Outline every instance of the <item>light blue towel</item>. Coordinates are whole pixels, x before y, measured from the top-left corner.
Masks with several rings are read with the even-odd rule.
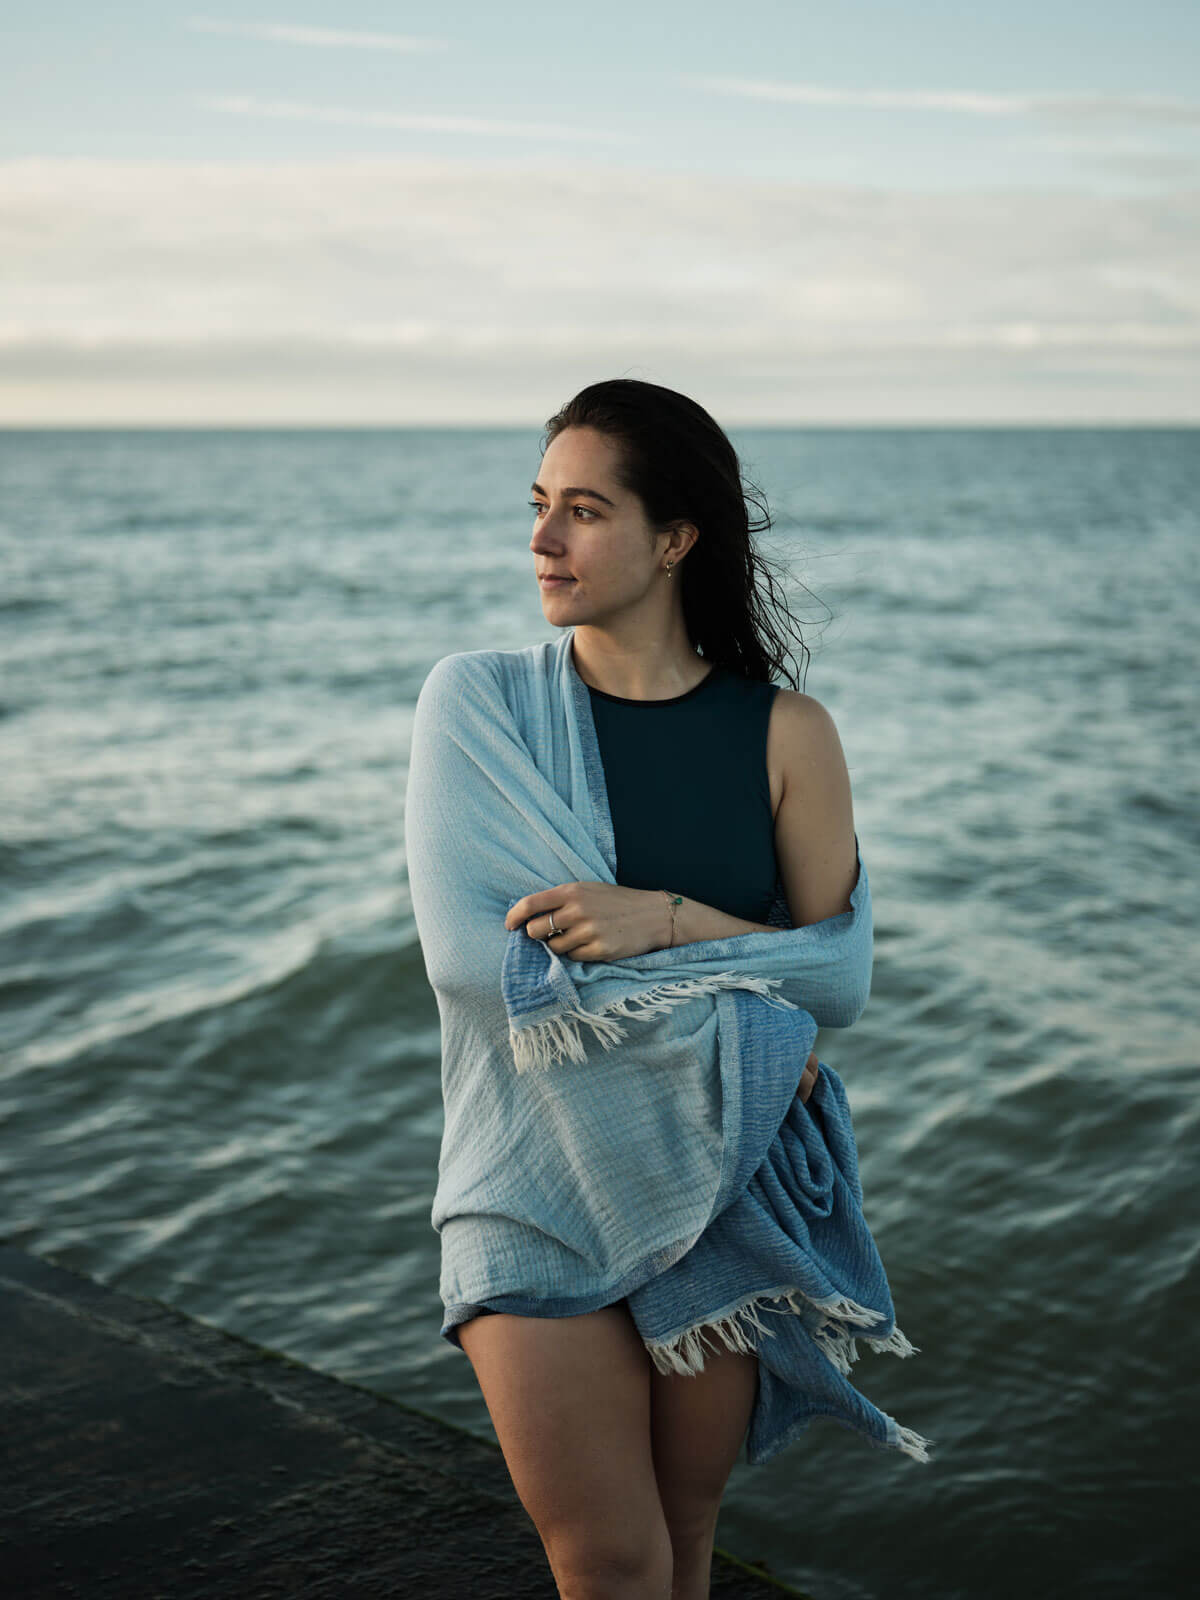
[[[819,1027],[848,1028],[863,1010],[871,986],[872,928],[869,883],[860,855],[850,911],[806,927],[793,928],[781,882],[765,931],[690,943],[612,962],[576,962],[503,920],[526,894],[572,881],[616,882],[613,830],[587,687],[574,666],[571,628],[553,640],[515,650],[476,650],[444,656],[425,678],[415,712],[404,820],[410,887],[426,972],[440,1009],[445,1123],[431,1220],[442,1241],[443,1336],[457,1345],[456,1327],[485,1310],[558,1317],[584,1313],[624,1298],[657,1369],[687,1374],[703,1370],[706,1347],[757,1351],[760,1383],[745,1443],[748,1463],[765,1462],[821,1414],[859,1431],[872,1443],[926,1462],[928,1441],[877,1409],[847,1380],[858,1344],[907,1357],[915,1348],[897,1327],[886,1275],[865,1219],[850,1111],[842,1079],[824,1062],[806,1104],[795,1095]]]

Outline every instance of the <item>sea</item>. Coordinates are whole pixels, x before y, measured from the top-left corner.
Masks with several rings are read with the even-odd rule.
[[[1194,1504],[1200,1479],[1200,943],[1197,932],[1200,825],[1200,435],[1193,427],[731,428],[728,433],[774,520],[758,539],[811,656],[799,682],[833,714],[846,755],[877,925],[872,997],[852,1030],[824,1030],[817,1048],[848,1086],[870,1223],[914,1357],[862,1355],[853,1380],[884,1411],[936,1442],[925,1465],[820,1418],[769,1463],[733,1467],[716,1543],[820,1600],[1157,1600],[1190,1591],[1200,1553]],[[414,702],[430,666],[449,651],[517,647],[555,637],[535,585],[529,488],[540,463],[538,428],[11,430],[0,434],[0,1238],[496,1438],[468,1358],[440,1337],[439,1241],[430,1223],[442,1123],[439,1026],[407,891],[403,807]]]

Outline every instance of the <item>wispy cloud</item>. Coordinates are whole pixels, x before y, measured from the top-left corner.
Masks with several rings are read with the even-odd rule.
[[[1200,335],[1200,216],[1163,194],[981,193],[899,194],[847,187],[605,169],[485,167],[447,160],[379,158],[259,164],[27,159],[0,163],[0,231],[5,241],[7,332],[187,334],[316,331],[331,339],[382,340],[393,326],[510,335],[519,345],[540,325],[626,331],[634,335],[800,348],[952,347],[1020,343],[1196,342]]]
[[[1064,122],[1128,124],[1161,124],[1200,125],[1200,101],[1157,95],[1044,95],[1031,98],[1031,108],[1036,114]]]
[[[447,415],[476,403],[503,417],[588,373],[649,366],[652,381],[716,384],[750,414],[766,415],[777,397],[787,416],[903,411],[917,394],[967,417],[952,395],[1004,392],[1019,415],[1031,397],[1059,407],[1069,390],[1089,416],[1108,403],[1116,416],[1133,414],[1138,397],[1196,394],[1200,357],[1200,216],[1176,194],[917,193],[588,167],[555,169],[385,158],[277,163],[63,160],[0,161],[0,237],[4,242],[5,306],[0,332],[0,415],[61,415],[64,393],[97,417],[153,415],[158,395],[171,415],[258,415],[254,395],[276,415],[365,416],[370,407]]]
[[[1012,115],[1026,109],[1026,103],[1016,96],[988,94],[974,91],[859,90],[773,80],[707,75],[688,75],[685,80],[694,86],[707,88],[721,94],[813,105],[844,106],[890,110],[947,110],[982,115]]]
[[[633,135],[618,131],[584,128],[576,124],[510,122],[494,119],[423,113],[401,113],[345,107],[320,106],[301,102],[263,100],[242,96],[197,96],[194,103],[202,108],[225,114],[433,132],[492,136],[585,141],[590,144],[600,141],[618,143],[632,140]]]
[[[1016,147],[1070,156],[1096,169],[1132,178],[1174,183],[1180,185],[1200,180],[1200,152],[1164,150],[1146,142],[1097,138],[1091,135],[1035,135],[1010,141]]]
[[[448,48],[448,41],[435,38],[322,28],[298,24],[259,22],[235,22],[193,16],[185,24],[191,30],[235,35],[317,48],[353,48],[414,52],[442,50]]]
[[[1059,121],[1200,124],[1200,101],[1157,95],[1055,95],[1016,93],[989,93],[971,90],[885,90],[841,88],[818,84],[713,75],[688,75],[686,82],[726,95],[815,106],[830,106],[899,111],[936,111],[990,117],[1045,116]]]
[[[1200,182],[1200,155],[1188,155],[1157,151],[1107,151],[1100,149],[1082,154],[1082,159],[1097,169],[1131,178],[1179,184],[1188,183],[1194,185]]]

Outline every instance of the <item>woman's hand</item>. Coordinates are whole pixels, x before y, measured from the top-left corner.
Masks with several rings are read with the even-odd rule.
[[[578,961],[614,961],[667,947],[671,936],[671,913],[666,894],[656,890],[644,890],[592,881],[565,883],[524,897],[511,908],[504,921],[510,931],[524,923],[527,935],[547,944],[557,954]],[[550,913],[557,931],[550,933]]]

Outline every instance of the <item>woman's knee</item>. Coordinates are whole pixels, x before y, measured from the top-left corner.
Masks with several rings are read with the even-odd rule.
[[[670,1600],[676,1554],[664,1522],[649,1519],[643,1529],[602,1530],[590,1525],[560,1529],[557,1535],[543,1540],[561,1600]]]

